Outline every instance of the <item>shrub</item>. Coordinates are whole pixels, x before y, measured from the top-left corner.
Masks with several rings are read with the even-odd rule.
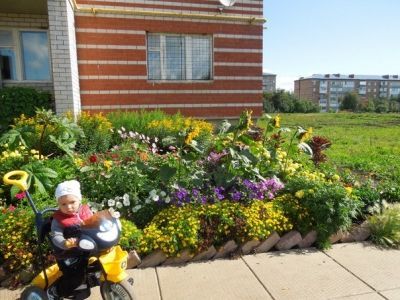
[[[35,90],[34,88],[20,87],[8,87],[0,89],[0,104],[1,108],[0,113],[0,133],[6,131],[11,123],[12,123],[13,119],[23,114],[29,117],[34,116],[36,108],[40,108],[49,109],[51,106],[51,95],[47,92]]]
[[[157,249],[161,249],[167,256],[175,256],[182,250],[188,248],[193,251],[197,249],[199,241],[198,233],[200,226],[200,222],[197,215],[197,211],[190,206],[178,207],[180,208],[171,207],[161,211],[143,231],[143,236],[138,249],[140,253],[145,254],[149,253]]]
[[[389,206],[383,209],[381,213],[371,216],[368,219],[371,230],[371,240],[375,243],[382,246],[389,247],[393,247],[397,248],[400,247],[400,203],[395,205]]]
[[[239,243],[250,240],[257,239],[261,240],[266,238],[274,231],[281,233],[291,230],[292,226],[282,212],[278,206],[271,202],[265,202],[257,200],[248,205],[223,201],[206,205],[190,204],[180,207],[170,207],[160,212],[148,225],[143,231],[143,235],[140,243],[139,250],[142,254],[146,254],[158,249],[160,249],[169,256],[174,256],[184,249],[188,249],[195,253],[202,251],[213,245],[217,247],[222,245],[229,240],[234,240]]]
[[[55,115],[51,110],[37,110],[35,116],[29,118],[23,114],[18,118],[14,120],[14,124],[10,130],[1,137],[0,144],[7,144],[11,149],[15,149],[20,143],[30,149],[35,149],[39,151],[39,156],[59,155],[64,154],[72,155],[77,140],[83,133],[81,129],[72,121],[65,117]]]
[[[283,206],[284,211],[287,211],[290,219],[296,228],[303,232],[306,232],[312,229],[316,230],[318,235],[317,240],[320,247],[326,247],[329,243],[329,237],[340,229],[347,229],[352,223],[352,219],[356,217],[362,204],[356,196],[352,192],[352,188],[343,186],[338,182],[330,182],[322,180],[308,180],[304,178],[292,178],[286,184],[286,191],[292,194],[282,197],[280,202]]]
[[[82,112],[78,118],[77,123],[83,131],[84,135],[80,136],[77,142],[76,150],[84,153],[103,152],[107,151],[110,148],[112,140],[112,125],[110,121],[104,116],[101,113],[92,115],[86,112]]]
[[[136,227],[136,225],[132,222],[128,220],[122,218],[120,219],[122,226],[122,235],[119,242],[119,243],[123,249],[129,250],[137,248],[139,244],[142,237],[142,231]]]
[[[107,116],[110,120],[115,128],[122,130],[122,135],[128,137],[135,133],[138,133],[147,136],[152,139],[152,142],[156,137],[160,146],[170,146],[167,141],[167,145],[162,145],[162,139],[169,137],[175,137],[175,146],[179,145],[190,144],[193,139],[202,145],[206,144],[211,137],[213,130],[213,125],[208,122],[191,118],[186,118],[179,114],[172,115],[167,115],[160,111],[152,111],[150,112],[142,111],[140,112],[118,113],[107,114]],[[115,139],[115,142],[120,141],[119,139]]]
[[[33,246],[34,242],[33,238],[34,236],[33,215],[30,211],[17,209],[15,211],[12,207],[6,208],[2,207],[0,214],[0,233],[1,237],[0,242],[0,252],[2,259],[4,262],[3,266],[7,272],[15,272],[32,264],[35,253],[31,250],[37,248]]]
[[[274,201],[270,202],[258,201],[254,201],[253,203],[243,208],[245,219],[245,233],[242,239],[242,242],[255,239],[258,240],[265,240],[274,230],[279,234],[284,233],[292,229],[293,225],[289,221],[280,207]]]

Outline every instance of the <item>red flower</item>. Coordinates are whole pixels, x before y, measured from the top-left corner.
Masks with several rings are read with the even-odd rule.
[[[26,196],[25,192],[19,192],[21,193],[17,193],[15,196],[15,198],[18,198],[16,199],[21,200],[26,197]]]
[[[89,161],[92,163],[96,163],[98,159],[96,155],[94,154],[89,157]]]

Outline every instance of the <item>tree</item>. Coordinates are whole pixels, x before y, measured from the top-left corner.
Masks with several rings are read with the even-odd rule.
[[[356,111],[358,107],[359,103],[359,99],[357,94],[353,93],[346,93],[346,94],[342,99],[340,106],[340,107],[341,110],[345,110]]]

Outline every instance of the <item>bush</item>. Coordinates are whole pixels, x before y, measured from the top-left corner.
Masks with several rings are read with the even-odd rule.
[[[153,143],[155,137],[160,145],[161,146],[170,146],[168,145],[162,145],[162,139],[169,137],[174,137],[179,145],[183,143],[189,144],[194,139],[201,144],[206,144],[210,139],[214,129],[211,123],[191,118],[186,118],[179,114],[172,115],[167,115],[160,111],[152,111],[150,112],[142,111],[140,112],[118,113],[107,114],[107,116],[115,128],[118,129],[121,137],[133,137],[134,132],[150,137]],[[120,139],[115,137],[114,143],[119,143]]]
[[[285,190],[290,193],[280,198],[280,202],[283,206],[283,210],[288,213],[289,218],[296,228],[305,233],[313,229],[317,231],[318,236],[317,241],[320,247],[325,248],[329,243],[329,237],[340,229],[346,230],[352,224],[352,220],[356,217],[362,204],[359,200],[350,187],[346,188],[338,182],[330,182],[322,180],[308,180],[305,178],[292,178],[286,183]]]
[[[267,202],[256,200],[247,206],[242,204],[225,201],[205,205],[191,204],[180,207],[170,207],[160,212],[148,225],[144,230],[142,239],[140,243],[139,251],[143,254],[149,253],[157,249],[160,249],[169,256],[174,256],[185,249],[189,249],[193,253],[200,252],[213,245],[218,247],[230,240],[234,240],[239,243],[255,239],[262,240],[266,238],[275,230],[279,233],[283,233],[291,229],[291,225],[278,206],[271,202]]]
[[[2,266],[9,272],[14,272],[29,266],[33,263],[35,253],[31,250],[37,248],[33,246],[35,242],[33,239],[34,236],[33,215],[29,210],[24,210],[2,207],[0,214],[0,233],[1,237],[0,242],[0,252],[1,258],[4,263]]]
[[[122,235],[120,239],[119,243],[121,247],[127,250],[136,249],[138,246],[142,237],[142,231],[136,227],[136,225],[132,222],[128,220],[120,218],[120,222],[121,220],[122,230]]]
[[[30,149],[34,149],[39,151],[39,156],[61,155],[64,154],[72,155],[76,142],[83,132],[74,122],[65,117],[55,115],[51,110],[37,110],[35,116],[29,118],[23,114],[18,118],[14,120],[14,124],[10,130],[1,137],[0,144],[7,144],[10,148],[14,149],[21,144]]]
[[[78,140],[75,149],[80,152],[84,153],[103,152],[107,151],[110,148],[112,140],[112,125],[110,121],[100,113],[91,115],[90,113],[82,112],[78,118],[77,123],[83,131],[84,135],[81,136]]]
[[[51,96],[48,92],[38,91],[33,88],[21,87],[8,87],[0,89],[0,133],[5,132],[8,128],[8,126],[12,123],[13,119],[23,114],[29,117],[33,116],[37,108],[41,108],[48,109],[51,107]]]
[[[383,209],[381,213],[371,216],[370,216],[368,220],[371,231],[371,240],[375,243],[382,246],[389,247],[393,247],[397,248],[400,247],[400,203],[395,205],[389,206]]]

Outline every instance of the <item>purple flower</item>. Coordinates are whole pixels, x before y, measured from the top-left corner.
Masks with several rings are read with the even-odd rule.
[[[179,189],[175,194],[178,199],[179,200],[181,201],[185,199],[188,194],[186,190],[187,189],[181,188],[179,188]]]
[[[218,199],[221,200],[225,198],[224,193],[223,195],[224,189],[223,187],[217,187],[219,188],[215,188],[214,191]]]
[[[238,191],[235,190],[232,195],[232,199],[235,201],[239,201],[241,199],[242,195],[242,193]]]
[[[195,189],[192,189],[192,195],[195,197],[199,196],[200,193],[199,190]]]

